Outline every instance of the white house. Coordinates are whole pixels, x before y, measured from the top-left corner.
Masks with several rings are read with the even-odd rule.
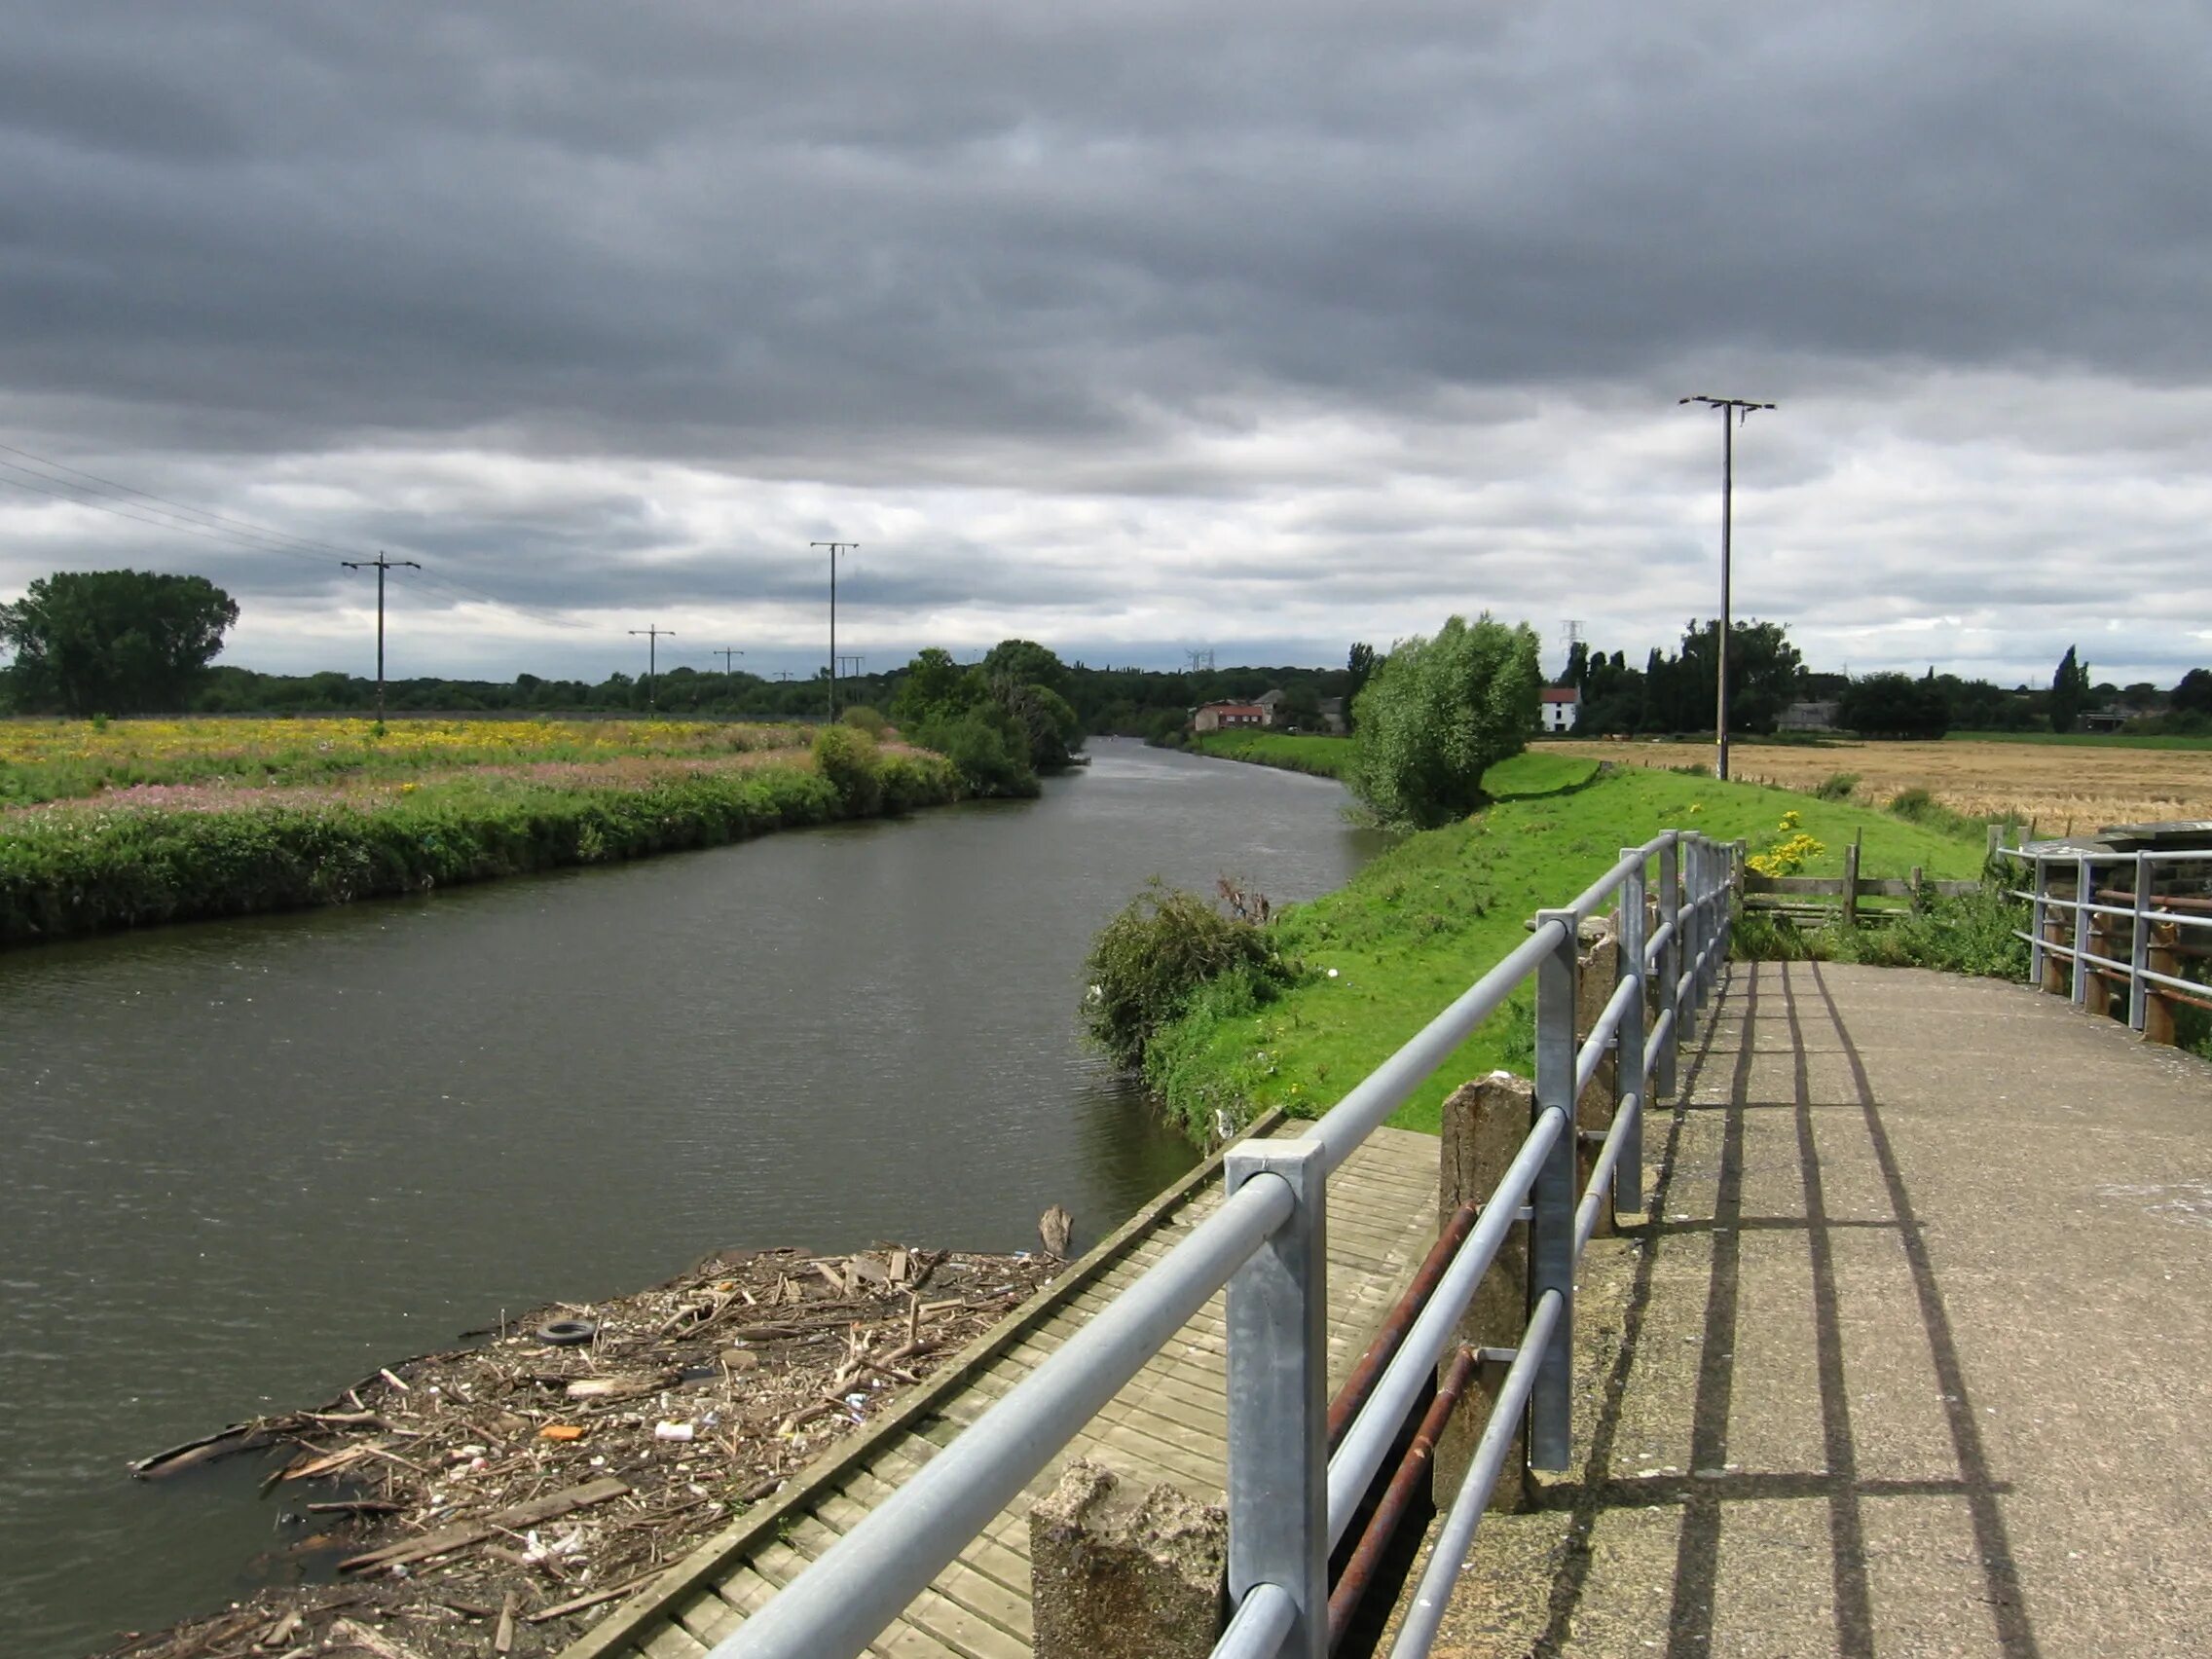
[[[1572,686],[1547,686],[1542,688],[1538,729],[1547,733],[1558,733],[1571,730],[1577,725],[1580,699],[1579,690]]]

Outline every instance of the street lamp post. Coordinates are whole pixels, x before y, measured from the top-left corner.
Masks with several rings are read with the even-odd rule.
[[[1724,461],[1720,576],[1721,608],[1716,644],[1717,691],[1716,696],[1716,751],[1715,777],[1725,782],[1729,775],[1728,702],[1728,656],[1731,628],[1731,571],[1733,432],[1752,410],[1774,411],[1776,404],[1730,397],[1717,397],[1702,394],[1678,398],[1678,404],[1701,403],[1719,410],[1722,416]]]

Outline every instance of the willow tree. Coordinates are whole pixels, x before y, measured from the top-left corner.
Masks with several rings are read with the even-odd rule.
[[[1526,624],[1507,626],[1485,613],[1472,623],[1454,615],[1433,638],[1402,641],[1381,661],[1354,704],[1356,743],[1346,782],[1380,822],[1395,828],[1427,828],[1453,821],[1486,803],[1481,781],[1488,767],[1521,751],[1537,724],[1541,683],[1538,636]]]

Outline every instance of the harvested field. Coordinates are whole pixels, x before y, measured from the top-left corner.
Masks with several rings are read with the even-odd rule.
[[[1047,1283],[1062,1265],[1056,1255],[990,1255],[887,1246],[850,1256],[817,1257],[800,1250],[722,1251],[666,1286],[594,1306],[552,1305],[465,1347],[393,1363],[319,1408],[252,1419],[133,1465],[142,1478],[165,1479],[218,1457],[256,1452],[270,1457],[263,1492],[283,1508],[295,1540],[263,1563],[269,1575],[323,1581],[272,1586],[217,1614],[123,1641],[106,1659],[245,1659],[252,1655],[366,1654],[394,1659],[554,1653],[844,1436],[868,1421]]]
[[[2201,751],[1967,741],[1870,743],[1841,741],[1820,747],[1742,744],[1732,749],[1731,769],[1736,780],[1809,791],[1837,773],[1857,774],[1856,799],[1883,806],[1905,789],[1924,789],[1940,804],[1973,817],[2015,816],[2052,833],[2091,830],[2108,824],[2212,818],[2212,755]],[[1712,744],[1631,741],[1545,745],[1546,750],[1661,768],[1712,764]]]

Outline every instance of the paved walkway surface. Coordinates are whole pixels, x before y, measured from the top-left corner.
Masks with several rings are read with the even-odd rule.
[[[841,1449],[785,1490],[776,1503],[699,1551],[644,1604],[626,1607],[571,1648],[564,1659],[698,1659],[1043,1360],[1097,1310],[1175,1244],[1220,1201],[1216,1165],[1147,1211],[1017,1316],[1001,1351],[926,1386],[926,1410]],[[1218,1501],[1225,1483],[1224,1322],[1218,1295],[1086,1426],[1072,1445],[868,1650],[902,1659],[1024,1659],[1031,1651],[1028,1508],[1053,1486],[1070,1456],[1095,1452],[1124,1476],[1169,1481],[1197,1497]],[[1433,1137],[1386,1128],[1376,1132],[1330,1179],[1328,1228],[1332,1387],[1346,1374],[1435,1238],[1438,1143]],[[1292,1123],[1278,1132],[1302,1135],[1308,1125]]]
[[[1578,1469],[1544,1489],[1538,1511],[1486,1521],[1446,1623],[1439,1654],[1742,1655],[2212,1655],[2212,1068],[2021,987],[1913,972],[1798,963],[1735,966],[1676,1113],[1654,1120],[1655,1216],[1641,1235],[1592,1245],[1578,1318]]]

